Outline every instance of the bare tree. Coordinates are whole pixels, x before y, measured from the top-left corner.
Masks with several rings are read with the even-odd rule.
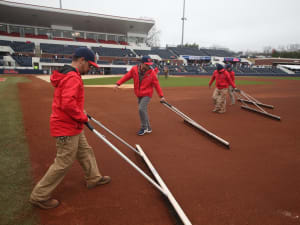
[[[145,41],[148,46],[153,47],[159,47],[160,45],[160,37],[161,31],[157,29],[155,25],[154,25],[150,31],[149,30],[148,36],[147,36]]]
[[[286,49],[287,48],[283,45],[279,45],[278,48],[279,51],[285,51]]]
[[[300,49],[300,44],[291,44],[287,46],[287,50],[290,51],[299,51]]]
[[[267,55],[272,53],[272,47],[270,46],[265,46],[263,49],[263,53]]]

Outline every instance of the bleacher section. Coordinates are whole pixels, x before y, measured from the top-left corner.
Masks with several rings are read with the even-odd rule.
[[[211,74],[216,70],[216,66],[211,65],[209,66],[203,66],[203,68],[207,73]]]
[[[182,55],[201,56],[208,56],[206,52],[203,51],[198,49],[199,48],[185,47],[169,47],[169,49],[175,53],[175,54],[179,56]]]
[[[112,64],[117,65],[126,65],[128,64],[124,61],[118,60],[116,60],[112,62]]]
[[[15,52],[34,52],[35,44],[33,43],[16,42],[12,42],[11,45],[10,45]]]
[[[116,68],[112,67],[114,68],[111,68],[111,74],[126,74],[127,73],[127,69],[125,68],[118,68],[120,67]]]
[[[197,74],[198,73],[203,72],[200,67],[196,66],[190,66],[192,65],[188,66],[190,65],[184,67],[184,69],[189,73],[193,73]]]
[[[158,55],[160,58],[165,59],[175,59],[178,57],[172,53],[172,52],[167,49],[152,48],[151,50],[142,50],[134,49],[134,51],[139,55],[137,56],[150,55]]]
[[[234,55],[233,53],[225,50],[213,49],[200,49],[201,51],[206,52],[207,56],[211,56],[226,57],[233,57]]]
[[[282,70],[281,70],[277,68],[254,68],[254,70],[258,73],[282,73]]]
[[[58,59],[52,58],[40,58],[40,62],[51,63],[57,63],[70,64],[72,61],[72,59],[68,58],[56,58]]]
[[[10,46],[15,52],[24,53],[26,52],[33,53],[35,48],[35,44],[33,43],[28,42],[8,41],[4,40],[0,40],[0,46]]]
[[[136,57],[136,55],[129,49],[124,48],[124,49],[117,48],[113,48],[97,47],[92,47],[92,50],[100,56],[104,56],[119,57]]]
[[[83,46],[69,45],[51,44],[41,43],[40,46],[41,51],[42,55],[44,53],[56,54],[65,55],[69,55],[73,54],[76,48],[82,47]]]
[[[12,56],[17,63],[22,67],[32,67],[32,57],[24,56],[23,56],[14,55]]]
[[[167,49],[169,49],[179,56],[182,55],[201,56],[212,56],[227,57],[231,57],[235,55],[231,52],[225,50],[213,49],[209,49],[201,48],[199,49],[195,47],[170,47]]]
[[[135,65],[139,64],[139,61],[129,61],[129,65]]]
[[[57,37],[53,37],[52,41],[53,40],[68,41],[86,42],[91,43],[114,44],[112,45],[129,45],[129,43],[125,41],[120,41],[118,42],[114,40],[97,40],[90,38],[86,38],[76,37],[73,39],[74,38]],[[42,34],[38,34],[38,35],[30,33],[26,33],[25,32],[24,37],[30,38],[41,39],[50,39],[48,35]],[[17,37],[23,37],[20,33],[16,32],[13,32],[9,33],[4,31],[0,31],[0,35],[6,36]]]
[[[89,39],[79,38],[80,37],[76,38],[76,41],[83,42],[96,43],[97,43],[97,41],[93,39],[91,39],[87,38]]]
[[[0,35],[8,36],[15,37],[20,37],[20,33],[14,32],[9,33],[4,31],[0,31]]]
[[[285,74],[287,73],[283,71],[278,68],[268,67],[263,68],[257,67],[246,67],[240,66],[242,67],[237,67],[233,68],[239,73],[248,74],[275,74],[273,75],[280,74]]]
[[[126,65],[135,65],[139,63],[138,58],[144,55],[158,55],[163,61],[155,60],[162,72],[164,65],[168,66],[170,74],[179,75],[191,75],[212,74],[216,69],[215,65],[211,65],[207,62],[199,62],[187,61],[189,65],[181,65],[180,61],[177,57],[181,55],[202,56],[216,56],[231,57],[231,52],[224,50],[191,48],[183,47],[170,47],[166,49],[154,48],[147,50],[136,49],[132,50],[125,47],[121,48],[91,47],[94,52],[98,54],[99,60],[96,62],[100,65],[110,65],[105,67],[107,72],[110,74],[125,74],[128,69],[119,66]],[[39,46],[31,42],[25,42],[4,40],[0,40],[0,46],[8,46],[12,48],[15,53],[3,52],[0,58],[0,66],[9,65],[4,60],[3,55],[10,56],[15,60],[17,67],[33,67],[32,57],[40,57],[40,61],[42,65],[48,67],[55,63],[64,64],[70,64],[72,60],[71,57],[76,48],[83,46],[64,44],[40,43]],[[237,75],[263,75],[268,76],[285,75],[287,73],[277,68],[269,67],[256,67],[244,66],[241,64],[236,64],[239,66],[234,66],[233,69]],[[94,41],[87,39],[82,40],[78,39],[80,41],[91,42],[95,43]]]
[[[97,63],[97,64],[101,64],[99,65],[104,64],[110,64],[110,62],[102,60],[98,60]]]
[[[40,39],[48,39],[48,36],[46,35],[39,35],[29,34],[25,34],[25,37],[33,38]]]

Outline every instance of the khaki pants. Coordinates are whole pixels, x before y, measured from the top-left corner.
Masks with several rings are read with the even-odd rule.
[[[221,112],[225,112],[226,110],[226,97],[228,90],[229,89],[220,89],[216,88],[213,93],[213,96],[212,97],[214,101],[215,107],[216,110]]]
[[[99,172],[93,150],[89,145],[83,131],[81,133],[75,136],[60,137],[56,137],[56,144],[57,152],[56,157],[53,164],[49,168],[44,176],[38,183],[33,190],[31,195],[31,199],[37,201],[45,201],[51,198],[51,194],[58,185],[63,179],[69,169],[72,165],[76,158],[82,167],[85,173],[85,178],[87,183],[95,183],[100,180],[102,176]]]
[[[233,89],[235,89],[231,86],[229,86],[229,90],[228,91],[231,103],[231,104],[235,104],[235,98]]]

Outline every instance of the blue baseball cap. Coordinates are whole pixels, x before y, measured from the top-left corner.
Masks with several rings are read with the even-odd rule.
[[[227,69],[231,69],[232,65],[231,67],[231,64],[226,64],[225,67]]]
[[[150,56],[146,55],[142,57],[141,62],[144,64],[149,65],[153,65],[152,58],[151,60]]]
[[[99,67],[96,62],[96,58],[94,52],[88,48],[86,47],[81,47],[76,49],[74,55],[77,57],[82,57],[89,63],[93,66],[97,68],[99,68]]]
[[[217,63],[216,66],[216,67],[218,71],[224,69],[224,68],[221,64]]]

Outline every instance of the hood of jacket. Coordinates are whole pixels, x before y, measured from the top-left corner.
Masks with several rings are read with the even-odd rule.
[[[61,69],[53,71],[53,73],[50,78],[52,86],[57,87],[62,80],[66,78],[67,74],[72,71],[79,75],[80,77],[80,75],[77,69],[69,65],[64,65]]]

